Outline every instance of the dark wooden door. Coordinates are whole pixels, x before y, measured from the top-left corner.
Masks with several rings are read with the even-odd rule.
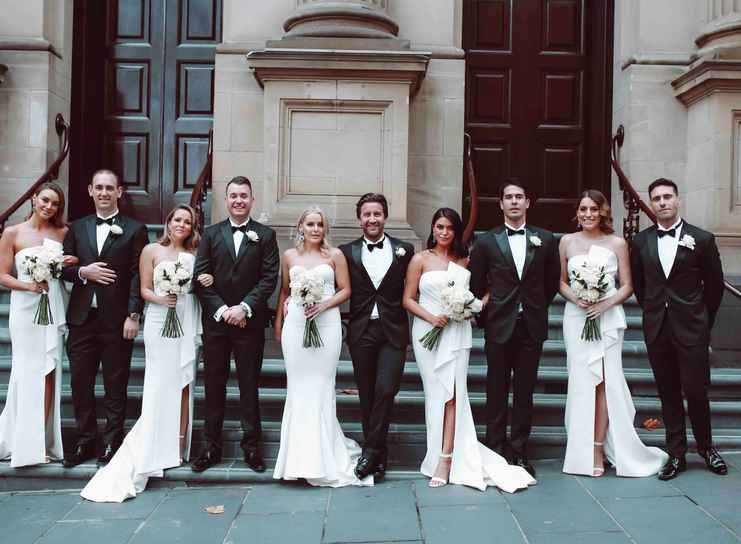
[[[176,202],[186,202],[206,158],[208,133],[213,121],[215,47],[221,40],[222,0],[109,0],[97,3],[81,0],[75,4],[76,24],[74,82],[82,96],[73,106],[73,117],[83,129],[77,137],[86,154],[71,161],[80,178],[88,181],[93,171],[99,168],[110,168],[117,172],[126,189],[122,209],[146,223],[160,223]],[[82,206],[78,204],[70,209],[73,217],[89,211],[90,205]],[[71,197],[87,200],[85,192],[78,187]],[[90,83],[90,77],[98,79],[97,86]],[[106,30],[98,32],[94,25],[100,25]]]
[[[538,199],[528,214],[528,222],[560,232],[573,231],[574,204],[579,192],[586,188],[595,188],[609,194],[610,181],[608,155],[611,102],[612,36],[612,0],[464,0],[464,43],[466,51],[466,130],[472,138],[480,208],[477,229],[489,229],[502,221],[497,189],[504,176],[519,176],[526,180]],[[470,204],[466,188],[464,208]]]

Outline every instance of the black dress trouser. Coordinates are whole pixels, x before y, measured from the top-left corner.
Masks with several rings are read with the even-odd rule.
[[[486,341],[485,346],[488,367],[486,389],[487,400],[486,409],[486,444],[493,450],[503,455],[511,453],[518,456],[525,456],[532,425],[533,394],[537,379],[538,368],[543,343],[532,340],[524,320],[518,318],[512,335],[506,343],[497,343]],[[509,443],[506,435],[508,412],[510,383],[512,383],[513,400],[511,414],[511,428]]]
[[[360,340],[350,347],[355,379],[358,386],[364,436],[363,455],[370,458],[375,462],[385,462],[387,454],[386,444],[388,431],[393,409],[394,399],[399,390],[406,357],[406,350],[397,347],[390,343],[383,330],[380,319],[370,321]]]
[[[703,452],[712,446],[711,418],[707,391],[710,381],[708,343],[702,343],[692,346],[684,346],[676,341],[666,318],[654,342],[647,345],[649,359],[662,405],[662,414],[666,430],[666,442],[668,451],[672,456],[683,457],[688,449],[686,434],[685,412],[682,394],[687,399],[687,408],[698,450]]]
[[[73,403],[78,432],[77,445],[87,446],[95,443],[98,436],[96,413],[95,387],[96,375],[102,363],[104,390],[103,406],[105,410],[106,422],[103,434],[103,444],[119,445],[123,438],[123,431],[126,414],[127,392],[133,346],[133,340],[124,340],[123,335],[123,322],[116,326],[102,320],[97,309],[91,309],[85,322],[80,325],[70,325],[67,343],[67,352],[70,362],[71,387]]]

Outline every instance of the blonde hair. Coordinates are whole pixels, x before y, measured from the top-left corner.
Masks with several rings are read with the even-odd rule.
[[[329,238],[330,226],[325,213],[320,207],[313,205],[303,210],[297,221],[296,227],[295,246],[298,252],[302,253],[306,250],[305,243],[305,237],[301,229],[301,227],[308,215],[317,214],[321,217],[323,225],[323,238],[319,249],[322,256],[329,259],[332,247]]]
[[[200,241],[200,238],[198,220],[196,212],[189,205],[183,204],[177,204],[168,214],[164,223],[164,231],[162,236],[156,241],[163,246],[168,246],[172,244],[171,235],[169,231],[169,224],[177,211],[183,210],[188,212],[191,217],[191,233],[184,242],[184,248],[189,251],[197,249]]]

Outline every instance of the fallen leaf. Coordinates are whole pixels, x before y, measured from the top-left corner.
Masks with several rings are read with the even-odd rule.
[[[205,511],[210,514],[222,514],[225,512],[224,505],[215,505],[211,506],[208,506],[204,508]]]
[[[661,421],[655,418],[647,418],[643,423],[644,428],[650,431],[653,431],[657,429],[661,426]]]

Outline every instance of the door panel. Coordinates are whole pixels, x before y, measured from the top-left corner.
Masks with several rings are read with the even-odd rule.
[[[591,186],[609,194],[609,173],[608,152],[611,94],[612,2],[588,2],[584,0],[471,0],[464,3],[464,45],[467,51],[466,110],[466,129],[472,137],[481,211],[477,229],[488,229],[501,222],[497,190],[503,177],[516,176],[524,178],[538,198],[537,205],[531,206],[528,221],[556,231],[572,231],[573,206],[580,190]],[[465,209],[470,204],[466,190]]]

